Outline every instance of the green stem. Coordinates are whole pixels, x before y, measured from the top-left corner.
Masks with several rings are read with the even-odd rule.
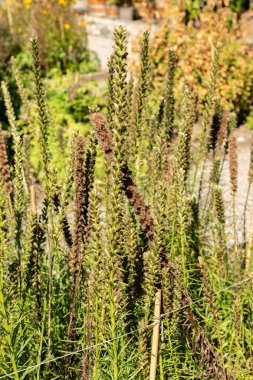
[[[248,203],[250,191],[251,189],[251,182],[249,182],[247,192],[244,206],[243,219],[243,241],[246,246],[246,215]]]
[[[163,361],[163,357],[160,351],[159,356],[159,360],[160,376],[160,380],[165,380],[164,375]]]
[[[98,368],[100,356],[100,347],[98,346],[99,340],[99,324],[98,326],[99,320],[99,299],[97,295],[96,294],[95,301],[95,317],[94,315],[95,321],[95,342],[96,346],[95,351],[95,356],[93,374],[93,380],[97,380],[99,379],[98,374]]]
[[[44,298],[44,305],[43,310],[44,310],[42,318],[42,322],[40,334],[39,351],[38,350],[37,363],[38,367],[37,372],[37,380],[39,380],[41,379],[40,375],[41,365],[40,365],[42,361],[42,352],[44,337],[45,328],[46,312],[46,301]]]
[[[14,378],[15,380],[19,380],[19,378],[16,360],[12,340],[11,331],[11,327],[9,324],[8,320],[7,311],[5,307],[5,300],[3,290],[3,278],[4,280],[3,272],[3,268],[1,263],[0,286],[0,299],[1,313],[3,317],[3,327],[6,334],[6,338],[10,353],[10,357],[14,374]]]
[[[111,324],[111,328],[112,336],[111,334],[113,349],[113,380],[118,380],[118,360],[117,343],[115,339],[116,337],[116,330],[115,311],[115,306],[114,299],[113,288],[114,287],[110,286],[110,314]],[[110,274],[110,283],[112,284],[114,281],[114,276],[113,269]]]

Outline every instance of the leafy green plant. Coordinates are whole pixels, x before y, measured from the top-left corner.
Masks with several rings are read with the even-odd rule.
[[[1,4],[0,9],[1,29],[0,34],[1,42],[3,46],[2,53],[2,59],[0,56],[0,63],[3,59],[6,64],[11,55],[20,52],[20,60],[25,64],[29,64],[29,55],[26,54],[27,50],[27,41],[31,34],[37,35],[40,45],[40,59],[42,64],[42,68],[48,71],[52,68],[57,69],[59,73],[66,73],[66,70],[88,72],[99,66],[97,59],[87,48],[85,22],[79,20],[72,7],[74,1],[58,1],[46,0],[43,4],[37,1],[21,0],[18,2],[11,2],[6,4]]]
[[[239,123],[244,123],[251,112],[252,108],[252,80],[253,76],[252,53],[250,45],[242,41],[245,31],[245,27],[242,22],[235,19],[235,15],[226,8],[220,9],[215,13],[205,10],[201,16],[201,25],[198,30],[191,25],[185,26],[178,22],[173,29],[170,29],[168,21],[164,23],[157,32],[153,42],[152,51],[152,65],[154,69],[154,77],[158,79],[153,81],[154,85],[158,87],[158,94],[161,94],[161,85],[163,89],[165,75],[168,66],[166,58],[171,44],[176,49],[178,58],[177,69],[175,75],[177,80],[183,78],[189,82],[192,92],[203,102],[207,89],[208,85],[206,78],[206,73],[210,64],[211,51],[214,41],[220,49],[220,68],[218,76],[217,88],[221,96],[221,100],[224,106],[236,112]],[[228,29],[226,21],[229,16],[232,20],[232,26]]]

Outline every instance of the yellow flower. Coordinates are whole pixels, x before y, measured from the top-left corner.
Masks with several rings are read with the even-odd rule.
[[[81,20],[83,21],[79,21],[78,25],[81,26],[86,26],[87,25],[87,21],[85,20]]]
[[[64,28],[68,30],[69,29],[71,28],[71,25],[67,23],[65,23],[64,26]]]
[[[26,9],[30,9],[32,2],[32,0],[23,0],[23,3],[26,8]]]

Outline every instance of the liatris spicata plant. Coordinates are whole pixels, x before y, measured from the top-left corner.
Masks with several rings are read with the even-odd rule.
[[[114,78],[115,66],[114,55],[111,55],[110,59],[108,61],[108,75],[107,88],[108,86],[107,93],[107,117],[108,127],[111,128],[113,127],[112,122],[113,124],[114,116]]]
[[[34,36],[31,40],[32,53],[33,57],[33,69],[35,89],[36,102],[37,104],[38,118],[40,130],[40,136],[41,156],[44,168],[45,174],[46,183],[47,191],[47,202],[49,202],[50,194],[50,181],[51,169],[50,167],[51,155],[48,142],[49,136],[49,131],[51,126],[51,122],[47,102],[47,97],[43,81],[39,56],[38,44],[37,40]]]
[[[114,98],[109,100],[113,102],[114,109],[113,120],[115,135],[114,135],[117,152],[116,151],[117,159],[122,160],[126,152],[126,141],[127,129],[128,127],[126,123],[127,101],[127,53],[126,34],[126,30],[121,26],[116,29],[114,35],[115,41],[113,58],[115,67],[114,71],[113,84],[113,93]]]
[[[168,142],[170,142],[173,135],[174,129],[174,114],[175,110],[174,109],[175,105],[174,92],[174,81],[176,65],[176,53],[174,48],[170,48],[169,50],[168,59],[168,74],[166,90],[165,96],[164,117],[164,125],[166,137]]]
[[[135,99],[136,103],[136,109],[134,123],[134,144],[137,150],[137,152],[140,143],[140,139],[142,131],[143,118],[145,117],[145,111],[146,99],[148,95],[150,80],[150,72],[149,39],[149,33],[145,32],[143,35],[142,47],[141,56],[141,69],[137,85],[137,90],[136,95],[137,99]]]
[[[85,183],[84,153],[84,140],[83,136],[78,136],[76,140],[75,161],[74,175],[75,185],[75,225],[73,246],[72,250],[70,263],[71,279],[71,296],[70,319],[68,329],[68,336],[72,339],[73,325],[73,320],[75,312],[76,301],[79,285],[79,280],[81,267],[83,259],[84,252],[85,232],[85,215],[86,211],[85,206],[85,196],[86,196],[84,183]]]
[[[217,92],[218,53],[215,47],[208,93],[201,109],[190,92],[191,83],[187,83],[179,92],[175,90],[176,53],[170,48],[166,89],[158,95],[156,83],[151,86],[150,55],[152,40],[147,31],[143,37],[140,58],[140,74],[134,78],[128,69],[127,32],[121,25],[114,32],[114,50],[108,65],[107,109],[91,114],[89,130],[57,134],[58,124],[56,117],[53,125],[39,58],[38,41],[32,38],[34,90],[30,100],[37,106],[31,108],[18,62],[12,64],[18,89],[28,121],[21,123],[6,83],[2,84],[8,120],[7,125],[0,132],[0,378],[29,379],[42,379],[145,380],[149,377],[152,347],[152,331],[159,327],[159,340],[154,342],[157,349],[156,379],[227,379],[250,380],[252,376],[253,339],[252,334],[253,312],[251,271],[253,233],[249,234],[245,225],[245,233],[242,242],[234,222],[233,240],[227,204],[224,169],[230,160],[231,188],[236,212],[236,197],[240,175],[235,139],[236,115],[223,109],[223,100]],[[155,293],[162,292],[161,318],[154,320]],[[198,113],[201,130],[200,139],[195,139],[196,118]],[[249,171],[248,200],[251,194],[252,161]],[[41,164],[34,163],[28,147],[40,158]],[[53,147],[60,138],[61,154]],[[27,176],[26,167],[34,173]],[[68,135],[73,135],[69,144]]]

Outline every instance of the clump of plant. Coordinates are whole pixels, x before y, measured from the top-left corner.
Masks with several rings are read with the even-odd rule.
[[[91,61],[95,62],[93,67],[97,67],[98,65],[94,57],[87,48],[86,37],[85,22],[80,20],[73,10],[74,1],[70,0],[59,0],[55,1],[51,0],[47,0],[43,3],[35,0],[20,0],[19,2],[13,1],[1,5],[0,12],[0,16],[7,20],[5,28],[9,29],[10,43],[12,39],[22,50],[20,60],[23,61],[30,61],[26,54],[27,50],[27,40],[30,35],[36,35],[40,43],[40,57],[43,69],[53,69],[64,73],[68,70],[86,72],[92,69]]]
[[[175,74],[177,57],[174,48],[169,50],[167,78],[162,97],[154,102],[151,74],[149,33],[143,35],[139,75],[128,80],[127,31],[121,26],[115,30],[113,53],[109,61],[108,89],[105,115],[97,110],[90,115],[90,128],[86,133],[74,132],[63,151],[64,176],[58,175],[53,142],[59,138],[54,126],[42,73],[37,38],[31,39],[35,105],[30,108],[25,87],[18,83],[20,97],[26,110],[26,128],[19,129],[7,83],[2,83],[8,121],[7,131],[0,130],[0,184],[2,196],[0,202],[0,377],[19,379],[41,378],[88,379],[147,379],[150,371],[152,330],[157,325],[161,326],[156,378],[233,379],[250,379],[252,374],[252,328],[253,316],[251,267],[252,263],[252,239],[246,230],[243,243],[237,238],[236,197],[238,176],[235,115],[224,109],[218,95],[219,51],[215,48],[209,75],[208,88],[202,109],[198,110],[188,82],[180,88],[180,102],[175,95],[178,84]],[[223,164],[228,159],[230,164],[231,200],[234,213],[232,235],[222,186]],[[197,111],[201,113],[200,143],[193,149],[192,136]],[[162,294],[161,316],[154,318],[155,294]],[[39,167],[34,166],[29,153],[31,148],[35,149],[39,158]],[[103,159],[104,170],[102,182],[96,171]]]
[[[170,45],[175,46],[177,51],[178,61],[176,73],[176,79],[182,78],[189,82],[192,91],[199,99],[202,103],[206,92],[208,84],[205,73],[206,73],[210,64],[211,54],[211,47],[215,42],[220,48],[220,69],[218,75],[217,87],[221,96],[222,104],[227,108],[236,112],[239,124],[245,122],[252,110],[252,80],[253,76],[252,53],[250,45],[244,42],[245,36],[245,27],[242,21],[238,21],[228,8],[223,8],[214,13],[207,9],[201,13],[199,29],[190,24],[186,26],[178,21],[172,30],[168,22],[164,23],[157,32],[153,42],[152,59],[154,70],[154,77],[158,79],[153,81],[161,92],[161,85],[164,86],[164,80],[167,69],[166,58]],[[227,19],[231,16],[231,26],[228,28]]]

